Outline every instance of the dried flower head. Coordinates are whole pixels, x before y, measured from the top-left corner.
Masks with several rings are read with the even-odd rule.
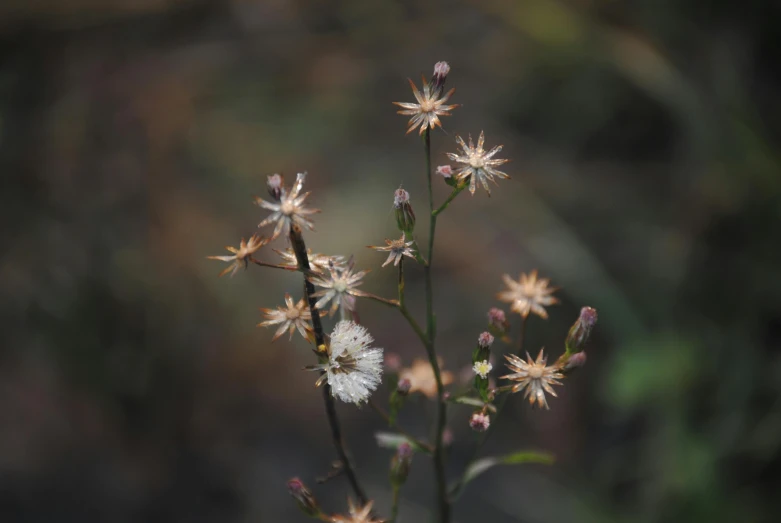
[[[435,90],[423,77],[423,93],[419,91],[411,79],[409,81],[411,88],[418,103],[393,102],[394,104],[403,108],[398,114],[411,116],[407,133],[409,133],[420,126],[420,135],[429,128],[442,127],[438,116],[449,116],[451,110],[455,109],[459,105],[444,105],[456,89],[452,89],[443,96],[440,90]]]
[[[428,361],[420,359],[416,359],[410,368],[403,369],[399,375],[400,380],[406,379],[410,381],[410,393],[419,392],[430,398],[437,398],[437,391],[436,380],[432,366]],[[454,376],[451,372],[442,370],[440,375],[443,385],[448,385],[453,382]],[[439,368],[443,368],[442,360],[439,358]]]
[[[281,185],[280,195],[276,203],[268,202],[258,197],[255,198],[256,204],[265,209],[272,211],[272,214],[259,223],[258,228],[276,222],[276,226],[272,235],[272,240],[278,237],[283,232],[287,235],[293,223],[311,230],[315,229],[313,223],[307,216],[320,212],[319,210],[304,208],[304,202],[310,193],[300,195],[306,175],[306,173],[298,173],[295,184],[289,194],[285,187]],[[269,180],[269,188],[273,184]]]
[[[332,264],[335,268],[343,269],[347,266],[347,262],[344,256],[337,255],[331,256],[317,253],[313,254],[310,248],[307,252],[310,270],[315,273],[324,274]],[[290,247],[283,251],[272,249],[276,253],[282,258],[284,267],[298,268],[298,262],[294,252]]]
[[[383,523],[383,520],[374,519],[371,514],[373,505],[373,501],[369,501],[365,506],[361,507],[353,502],[351,499],[348,499],[348,505],[349,515],[333,515],[330,520],[333,523]]]
[[[358,404],[367,401],[371,393],[380,384],[383,367],[383,349],[370,347],[374,340],[367,330],[362,326],[350,321],[339,321],[330,336],[329,359],[327,364],[315,366],[310,369],[325,371],[316,384],[318,386],[327,381],[331,388],[332,395],[345,402]]]
[[[545,395],[545,391],[555,397],[557,396],[551,385],[561,385],[560,381],[564,376],[556,366],[547,366],[547,359],[541,349],[536,360],[532,360],[528,352],[526,361],[515,355],[506,355],[508,362],[507,366],[514,373],[501,377],[509,380],[519,382],[511,388],[513,393],[525,389],[524,397],[529,399],[530,404],[549,409]]]
[[[472,429],[477,432],[483,432],[487,431],[490,426],[490,416],[482,411],[477,411],[472,414],[469,421],[469,424]]]
[[[551,295],[558,289],[548,286],[550,282],[547,278],[538,279],[537,271],[535,270],[528,274],[521,273],[518,281],[513,280],[508,274],[503,275],[503,279],[508,289],[497,293],[498,300],[510,303],[512,311],[526,317],[532,312],[544,319],[548,317],[545,307],[558,303],[557,299]]]
[[[402,238],[395,240],[385,239],[386,246],[367,246],[370,248],[379,251],[389,252],[389,256],[382,265],[383,268],[392,262],[396,267],[405,255],[406,256],[415,259],[414,250],[412,247],[415,241],[405,242],[406,238],[405,233],[402,233]]]
[[[323,288],[312,295],[320,298],[315,306],[319,309],[331,302],[330,314],[333,315],[337,309],[341,309],[343,315],[348,311],[354,310],[355,297],[365,296],[366,294],[357,288],[368,271],[354,272],[354,262],[352,257],[345,268],[339,268],[334,265],[330,265],[328,275],[314,275],[311,280],[313,284]]]
[[[310,342],[312,337],[311,313],[304,299],[300,299],[295,305],[290,295],[286,293],[285,298],[285,306],[279,306],[276,310],[267,308],[260,309],[266,317],[268,319],[258,324],[259,327],[265,327],[278,324],[280,325],[271,341],[276,341],[288,329],[290,340],[296,328],[302,336]]]
[[[459,135],[456,140],[463,150],[463,154],[447,153],[450,159],[463,165],[456,173],[456,178],[460,183],[469,180],[469,188],[471,195],[475,193],[476,186],[479,181],[490,197],[491,192],[488,184],[489,180],[496,184],[494,176],[504,179],[510,179],[509,175],[494,168],[498,166],[507,163],[508,159],[493,159],[494,155],[502,150],[503,146],[499,145],[487,152],[483,150],[484,140],[484,134],[481,130],[478,141],[475,147],[470,134],[468,146]]]
[[[478,361],[478,362],[474,363],[473,367],[473,371],[482,378],[485,379],[493,368],[491,363],[488,360]]]
[[[253,234],[247,242],[242,237],[239,248],[226,245],[226,249],[234,254],[231,256],[207,256],[208,259],[218,260],[226,262],[232,262],[232,264],[223,270],[218,276],[221,277],[230,271],[232,277],[242,265],[246,269],[247,265],[253,254],[270,240]]]

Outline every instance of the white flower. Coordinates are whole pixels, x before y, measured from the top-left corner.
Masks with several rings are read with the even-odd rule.
[[[320,212],[319,210],[305,208],[303,204],[310,193],[300,194],[307,173],[298,173],[295,184],[289,194],[285,187],[279,187],[279,183],[275,180],[273,184],[279,195],[279,199],[276,203],[266,201],[258,197],[255,198],[257,205],[273,212],[257,226],[261,227],[276,222],[276,226],[271,239],[276,239],[283,231],[287,235],[293,223],[311,230],[315,229],[313,223],[307,216]],[[274,177],[279,175],[272,175],[269,180]]]
[[[501,377],[517,382],[511,389],[513,393],[524,390],[524,397],[528,399],[531,405],[537,404],[541,408],[549,409],[545,395],[546,392],[555,397],[557,396],[551,385],[561,385],[560,379],[564,377],[557,366],[547,366],[547,359],[541,349],[536,360],[532,359],[528,353],[526,361],[513,354],[504,356],[508,361],[507,367],[514,373]]]
[[[485,379],[492,369],[492,364],[487,360],[482,360],[484,361],[479,361],[475,363],[473,367],[473,371],[482,378]]]
[[[329,360],[327,364],[316,366],[312,370],[324,370],[324,374],[317,381],[318,386],[327,381],[331,388],[332,395],[345,402],[358,404],[367,401],[370,395],[380,384],[383,367],[383,349],[370,347],[374,340],[367,330],[362,326],[350,321],[340,321],[335,327],[330,337]]]

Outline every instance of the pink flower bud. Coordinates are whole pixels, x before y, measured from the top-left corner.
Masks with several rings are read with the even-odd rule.
[[[440,175],[444,178],[447,179],[451,177],[453,173],[452,171],[452,167],[449,165],[441,165],[436,168],[436,173]]]
[[[587,356],[585,351],[581,351],[571,356],[563,366],[562,370],[566,372],[570,371],[576,368],[582,367],[586,364]]]
[[[478,346],[483,349],[490,348],[493,343],[495,338],[488,332],[484,332],[479,335],[478,340]]]
[[[279,201],[282,193],[284,189],[283,185],[283,181],[282,177],[278,174],[274,174],[267,177],[267,187],[269,194],[275,201]]]
[[[434,67],[434,71],[431,82],[434,92],[436,93],[437,97],[441,95],[444,87],[445,81],[450,71],[450,67],[448,63],[444,61],[441,61],[436,63]]]
[[[295,500],[300,509],[306,514],[313,517],[317,516],[322,512],[312,494],[309,490],[299,478],[296,477],[291,479],[287,483],[288,491]]]
[[[470,419],[469,424],[472,429],[477,432],[484,432],[489,429],[490,423],[490,417],[486,414],[480,411],[475,411],[472,415]]]
[[[398,393],[402,395],[407,395],[409,392],[411,388],[411,382],[410,380],[405,378],[406,379],[402,379],[398,382],[397,389]]]
[[[579,318],[571,327],[565,343],[567,353],[575,353],[583,350],[593,328],[597,321],[598,316],[596,310],[590,307],[582,307]]]

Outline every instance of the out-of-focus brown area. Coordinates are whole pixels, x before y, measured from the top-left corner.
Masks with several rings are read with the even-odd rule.
[[[270,342],[273,331],[256,328],[260,308],[280,305],[285,292],[300,293],[300,276],[252,267],[233,278],[216,279],[221,264],[204,259],[252,234],[265,213],[251,203],[269,173],[307,171],[312,204],[323,210],[307,242],[318,253],[356,255],[357,266],[373,269],[364,288],[392,298],[395,271],[379,268],[383,255],[364,249],[396,234],[391,207],[393,190],[403,183],[421,217],[426,203],[422,145],[390,102],[412,100],[406,79],[430,74],[434,62],[448,59],[458,108],[433,137],[434,164],[444,164],[456,136],[485,132],[487,145],[503,144],[512,180],[502,181],[492,196],[462,194],[439,221],[435,267],[440,350],[450,371],[464,368],[504,274],[538,269],[561,289],[548,321],[530,319],[527,346],[560,353],[567,330],[583,304],[598,308],[600,317],[585,367],[570,377],[549,411],[533,411],[515,396],[485,454],[540,448],[557,454],[556,465],[495,468],[470,485],[453,510],[458,522],[562,522],[779,521],[777,491],[781,465],[781,220],[779,137],[781,133],[779,8],[774,2],[562,0],[455,2],[94,0],[40,1],[9,0],[0,4],[0,210],[4,232],[0,272],[3,343],[0,355],[0,519],[5,522],[272,522],[305,520],[285,492],[285,479],[301,475],[329,512],[345,511],[347,486],[343,478],[316,486],[335,457],[314,376],[300,370],[314,359],[302,340]],[[382,514],[389,514],[388,450],[377,450],[372,434],[384,426],[371,410],[338,406],[359,473]],[[361,318],[382,347],[410,362],[424,353],[402,318],[379,304],[359,301]],[[427,521],[433,494],[431,464],[419,455],[404,493],[400,521]],[[449,476],[456,477],[472,452],[475,438],[467,426],[470,409],[453,407]],[[401,422],[422,437],[434,407],[420,400],[408,403]],[[413,310],[421,312],[422,271],[407,263]],[[437,202],[449,192],[435,179]]]

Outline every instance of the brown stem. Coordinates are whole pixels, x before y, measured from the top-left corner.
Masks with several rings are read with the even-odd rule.
[[[300,271],[299,267],[293,267],[285,265],[267,263],[256,259],[250,256],[249,261],[259,266],[274,268],[286,270],[291,271]]]
[[[365,505],[368,501],[365,491],[360,484],[354,469],[347,454],[330,386],[326,382],[322,388],[327,417],[330,425],[332,438],[337,454],[344,467],[344,472],[353,490],[361,503]],[[318,348],[324,345],[325,338],[319,312],[316,306],[317,299],[313,295],[315,291],[314,286],[305,275],[305,294],[309,305],[316,343]],[[309,263],[306,247],[300,227],[293,224],[290,231],[290,241],[298,263],[300,270],[306,274],[311,270]],[[327,356],[320,354],[321,363],[327,360]]]

